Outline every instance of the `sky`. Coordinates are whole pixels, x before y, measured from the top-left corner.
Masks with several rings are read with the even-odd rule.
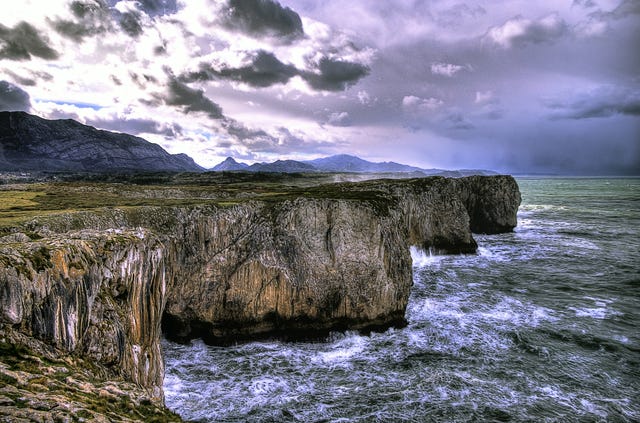
[[[611,175],[640,174],[640,0],[506,0],[502,1],[424,0],[21,0],[4,9],[0,19],[0,110],[23,110],[48,119],[70,118],[102,129],[130,133],[159,144],[172,153],[187,153],[203,167],[211,167],[229,156],[248,163],[284,159],[306,160],[345,152],[373,161],[395,161],[425,168],[488,169],[508,173],[541,173]]]

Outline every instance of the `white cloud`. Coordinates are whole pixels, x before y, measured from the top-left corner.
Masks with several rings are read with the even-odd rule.
[[[553,13],[537,20],[531,20],[518,16],[507,21],[503,25],[491,27],[488,31],[484,38],[490,42],[504,48],[509,48],[515,46],[521,47],[531,43],[535,44],[555,41],[564,35],[567,31],[567,24],[557,13]]]
[[[360,103],[363,105],[369,104],[371,102],[371,98],[368,92],[363,90],[357,93],[357,97]]]
[[[415,96],[411,95],[403,97],[402,101],[402,105],[404,110],[410,113],[416,113],[429,112],[437,109],[444,105],[444,103],[442,100],[432,97],[426,98],[422,98]]]
[[[472,70],[472,67],[469,65],[464,66],[447,63],[437,62],[439,63],[432,63],[430,69],[432,74],[444,76],[448,77],[452,77],[459,72],[463,70]]]
[[[494,102],[495,100],[493,91],[488,90],[490,91],[477,91],[475,97],[475,103],[478,104],[486,104]]]
[[[349,113],[347,112],[334,112],[329,115],[328,122],[330,125],[337,126],[349,126],[350,124]]]

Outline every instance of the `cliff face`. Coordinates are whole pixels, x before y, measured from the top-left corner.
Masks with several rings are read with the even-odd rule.
[[[183,341],[197,336],[215,344],[273,334],[301,336],[335,329],[381,327],[402,323],[412,281],[410,245],[451,253],[472,252],[477,248],[471,230],[489,233],[513,230],[520,197],[514,178],[501,176],[459,179],[432,178],[404,181],[370,181],[365,183],[337,185],[286,199],[242,202],[232,206],[144,207],[72,213],[33,220],[23,228],[44,238],[36,241],[19,232],[0,240],[0,323],[7,328],[43,341],[69,354],[85,356],[116,376],[143,386],[152,398],[161,399],[163,369],[159,346],[161,321],[167,337]]]
[[[164,321],[165,331],[172,338],[182,340],[199,335],[209,342],[232,341],[272,332],[297,335],[335,328],[361,328],[366,326],[385,325],[402,321],[411,283],[411,260],[407,248],[396,248],[405,243],[404,232],[392,225],[393,219],[377,217],[371,207],[351,201],[301,198],[277,205],[253,204],[220,211],[214,216],[193,215],[176,249],[183,265],[171,283]]]
[[[38,241],[17,242],[5,238],[0,253],[0,321],[25,334],[47,342],[51,346],[67,352],[89,357],[104,366],[113,370],[117,376],[150,388],[150,396],[162,398],[163,365],[158,342],[160,334],[160,321],[165,300],[167,270],[165,266],[164,248],[157,237],[141,230],[134,232],[72,232]]]

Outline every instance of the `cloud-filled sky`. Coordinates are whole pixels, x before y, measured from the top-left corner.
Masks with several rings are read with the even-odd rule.
[[[577,174],[640,174],[640,0],[514,0],[492,1],[458,0],[136,0],[21,0],[4,9],[0,19],[0,110],[24,110],[46,118],[71,118],[100,128],[131,133],[157,143],[173,153],[186,153],[207,168],[230,156],[248,162],[311,158],[347,152],[374,161],[391,160],[428,168],[479,168],[518,173],[547,172]]]

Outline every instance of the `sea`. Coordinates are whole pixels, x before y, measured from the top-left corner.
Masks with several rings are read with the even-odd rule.
[[[255,342],[226,347],[208,346],[197,340],[186,346],[162,341],[166,364],[164,388],[167,406],[189,421],[203,422],[640,422],[640,178],[517,178],[523,200],[518,213],[518,225],[513,233],[475,236],[480,248],[475,255],[439,256],[412,249],[414,284],[406,313],[407,327],[366,335],[355,332],[335,333],[320,342]]]

